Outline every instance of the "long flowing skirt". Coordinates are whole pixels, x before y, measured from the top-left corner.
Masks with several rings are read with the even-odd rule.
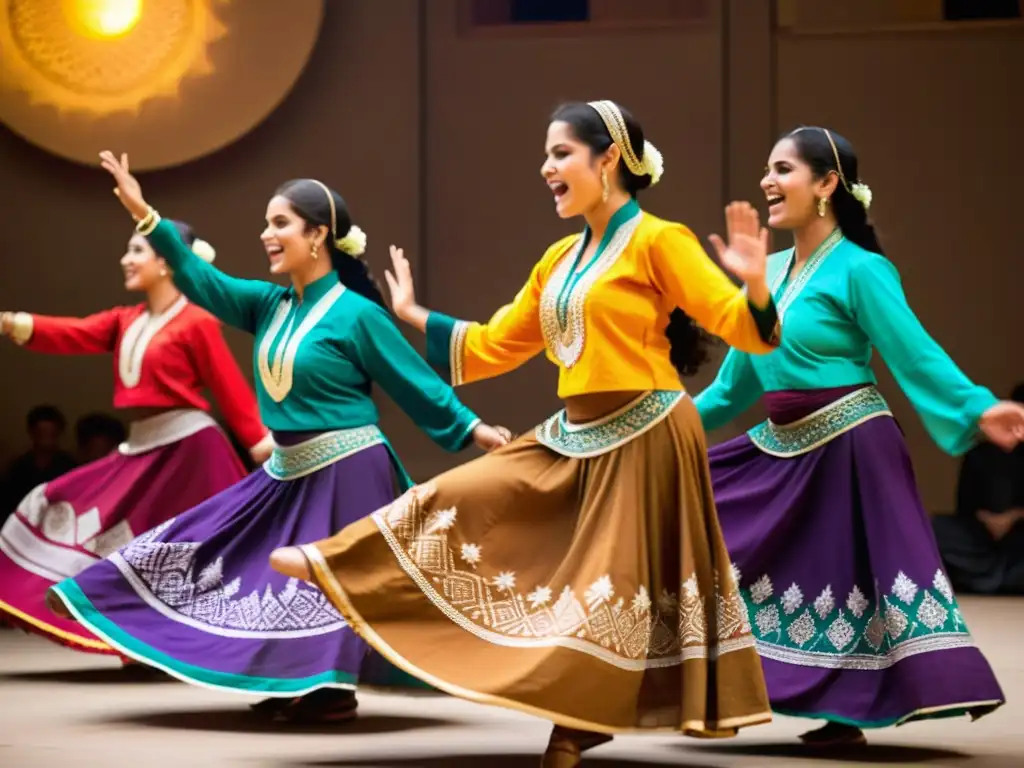
[[[133,423],[128,441],[117,451],[40,486],[30,492],[0,530],[0,612],[19,627],[78,650],[112,655],[118,652],[81,625],[52,614],[45,605],[47,589],[66,578],[73,577],[140,535],[234,484],[245,476],[245,469],[224,434],[206,414],[196,411],[175,411]]]
[[[317,584],[357,631],[392,664],[445,692],[538,715],[565,726],[609,733],[642,729],[666,729],[707,736],[730,736],[740,727],[768,721],[770,713],[756,651],[715,515],[703,432],[693,403],[678,391],[645,394],[622,410],[586,424],[569,424],[561,413],[510,445],[441,475],[331,537],[304,547]]]
[[[768,441],[744,435],[712,448],[709,457],[720,522],[733,560],[741,573],[742,590],[761,657],[773,710],[782,714],[823,719],[866,728],[881,727],[923,718],[988,713],[1005,701],[991,668],[973,642],[940,559],[927,514],[922,505],[903,435],[887,409],[863,410],[866,403],[879,401],[872,387],[864,389],[771,394],[765,401],[773,424],[782,425]],[[844,423],[849,428],[821,444],[821,435]]]
[[[267,465],[234,486],[139,538],[98,564],[54,588],[76,618],[120,652],[193,684],[238,692],[291,697],[323,687],[352,688],[357,682],[368,648],[320,592],[306,583],[279,575],[269,567],[269,554],[276,548],[325,537],[394,500],[397,493],[389,449],[382,443],[361,447],[322,467],[315,463],[345,440],[332,440],[328,432],[279,450],[312,466],[312,471],[294,471],[290,480],[274,477]],[[275,441],[288,444],[289,437],[275,434]]]

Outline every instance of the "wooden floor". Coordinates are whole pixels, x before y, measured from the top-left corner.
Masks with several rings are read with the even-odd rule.
[[[535,719],[442,696],[362,693],[359,721],[349,726],[296,730],[265,726],[247,717],[247,699],[196,688],[177,682],[129,682],[111,660],[72,652],[13,631],[0,631],[0,765],[4,768],[197,768],[204,767],[287,768],[373,767],[466,768],[535,768],[550,726]],[[978,642],[995,668],[1010,702],[1004,708],[974,724],[965,719],[921,723],[872,733],[870,746],[842,755],[810,756],[794,739],[809,723],[780,717],[774,723],[746,730],[734,740],[707,742],[668,736],[625,737],[592,752],[584,765],[629,768],[651,766],[725,767],[888,765],[967,766],[971,768],[1007,768],[1024,765],[1024,599],[963,600],[963,609]]]

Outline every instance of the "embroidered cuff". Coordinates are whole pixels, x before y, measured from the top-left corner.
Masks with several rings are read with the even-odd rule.
[[[426,329],[427,341],[427,360],[433,366],[455,387],[463,383],[463,367],[465,338],[470,324],[433,310],[428,316]]]
[[[756,307],[748,298],[747,303],[756,325],[761,340],[773,347],[778,347],[781,343],[782,326],[774,300],[770,298],[768,305],[763,308]]]
[[[20,345],[24,345],[31,339],[34,329],[34,322],[31,314],[24,312],[18,312],[13,315],[10,337],[14,342]]]

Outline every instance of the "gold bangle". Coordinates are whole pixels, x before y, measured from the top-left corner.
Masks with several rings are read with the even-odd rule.
[[[33,335],[34,323],[32,315],[24,312],[15,312],[11,318],[11,330],[9,336],[16,344],[23,345],[29,341]]]
[[[146,217],[139,221],[136,227],[136,232],[141,235],[148,236],[154,230],[161,220],[160,214],[154,209],[150,207]]]

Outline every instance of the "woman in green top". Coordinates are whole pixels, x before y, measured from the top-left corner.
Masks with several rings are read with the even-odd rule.
[[[902,434],[877,388],[869,361],[876,347],[938,445],[950,454],[964,453],[981,435],[1007,449],[1024,437],[1024,410],[1018,403],[1000,403],[989,390],[971,383],[924,329],[907,304],[895,266],[886,259],[868,217],[870,190],[859,181],[856,155],[845,139],[823,128],[801,128],[781,138],[773,150],[761,185],[768,198],[771,227],[794,232],[795,247],[769,257],[768,278],[786,330],[779,350],[759,357],[731,349],[714,383],[697,397],[696,404],[706,430],[719,428],[762,400],[770,420],[710,451],[711,474],[720,522],[729,552],[737,566],[773,709],[783,714],[824,719],[828,724],[802,737],[815,745],[864,742],[863,728],[883,727],[921,718],[987,714],[1005,699],[990,667],[972,641],[942,565],[919,494]]]
[[[276,548],[325,537],[386,504],[411,483],[380,428],[370,385],[378,383],[439,446],[457,452],[472,442],[487,450],[506,443],[508,434],[482,424],[399,333],[360,255],[366,238],[352,223],[344,199],[318,181],[306,179],[285,183],[268,203],[263,241],[272,273],[290,275],[291,286],[229,277],[193,254],[170,223],[149,207],[123,159],[104,152],[101,165],[115,177],[119,199],[138,222],[138,228],[173,270],[175,284],[189,300],[255,337],[256,388],[262,421],[272,430],[277,447],[263,468],[229,489],[151,531],[103,561],[53,588],[53,608],[69,613],[120,652],[196,685],[272,696],[257,709],[286,719],[348,719],[356,715],[355,687],[367,658],[367,648],[318,589],[270,570],[269,553]],[[378,661],[372,666],[379,672],[395,672]]]

